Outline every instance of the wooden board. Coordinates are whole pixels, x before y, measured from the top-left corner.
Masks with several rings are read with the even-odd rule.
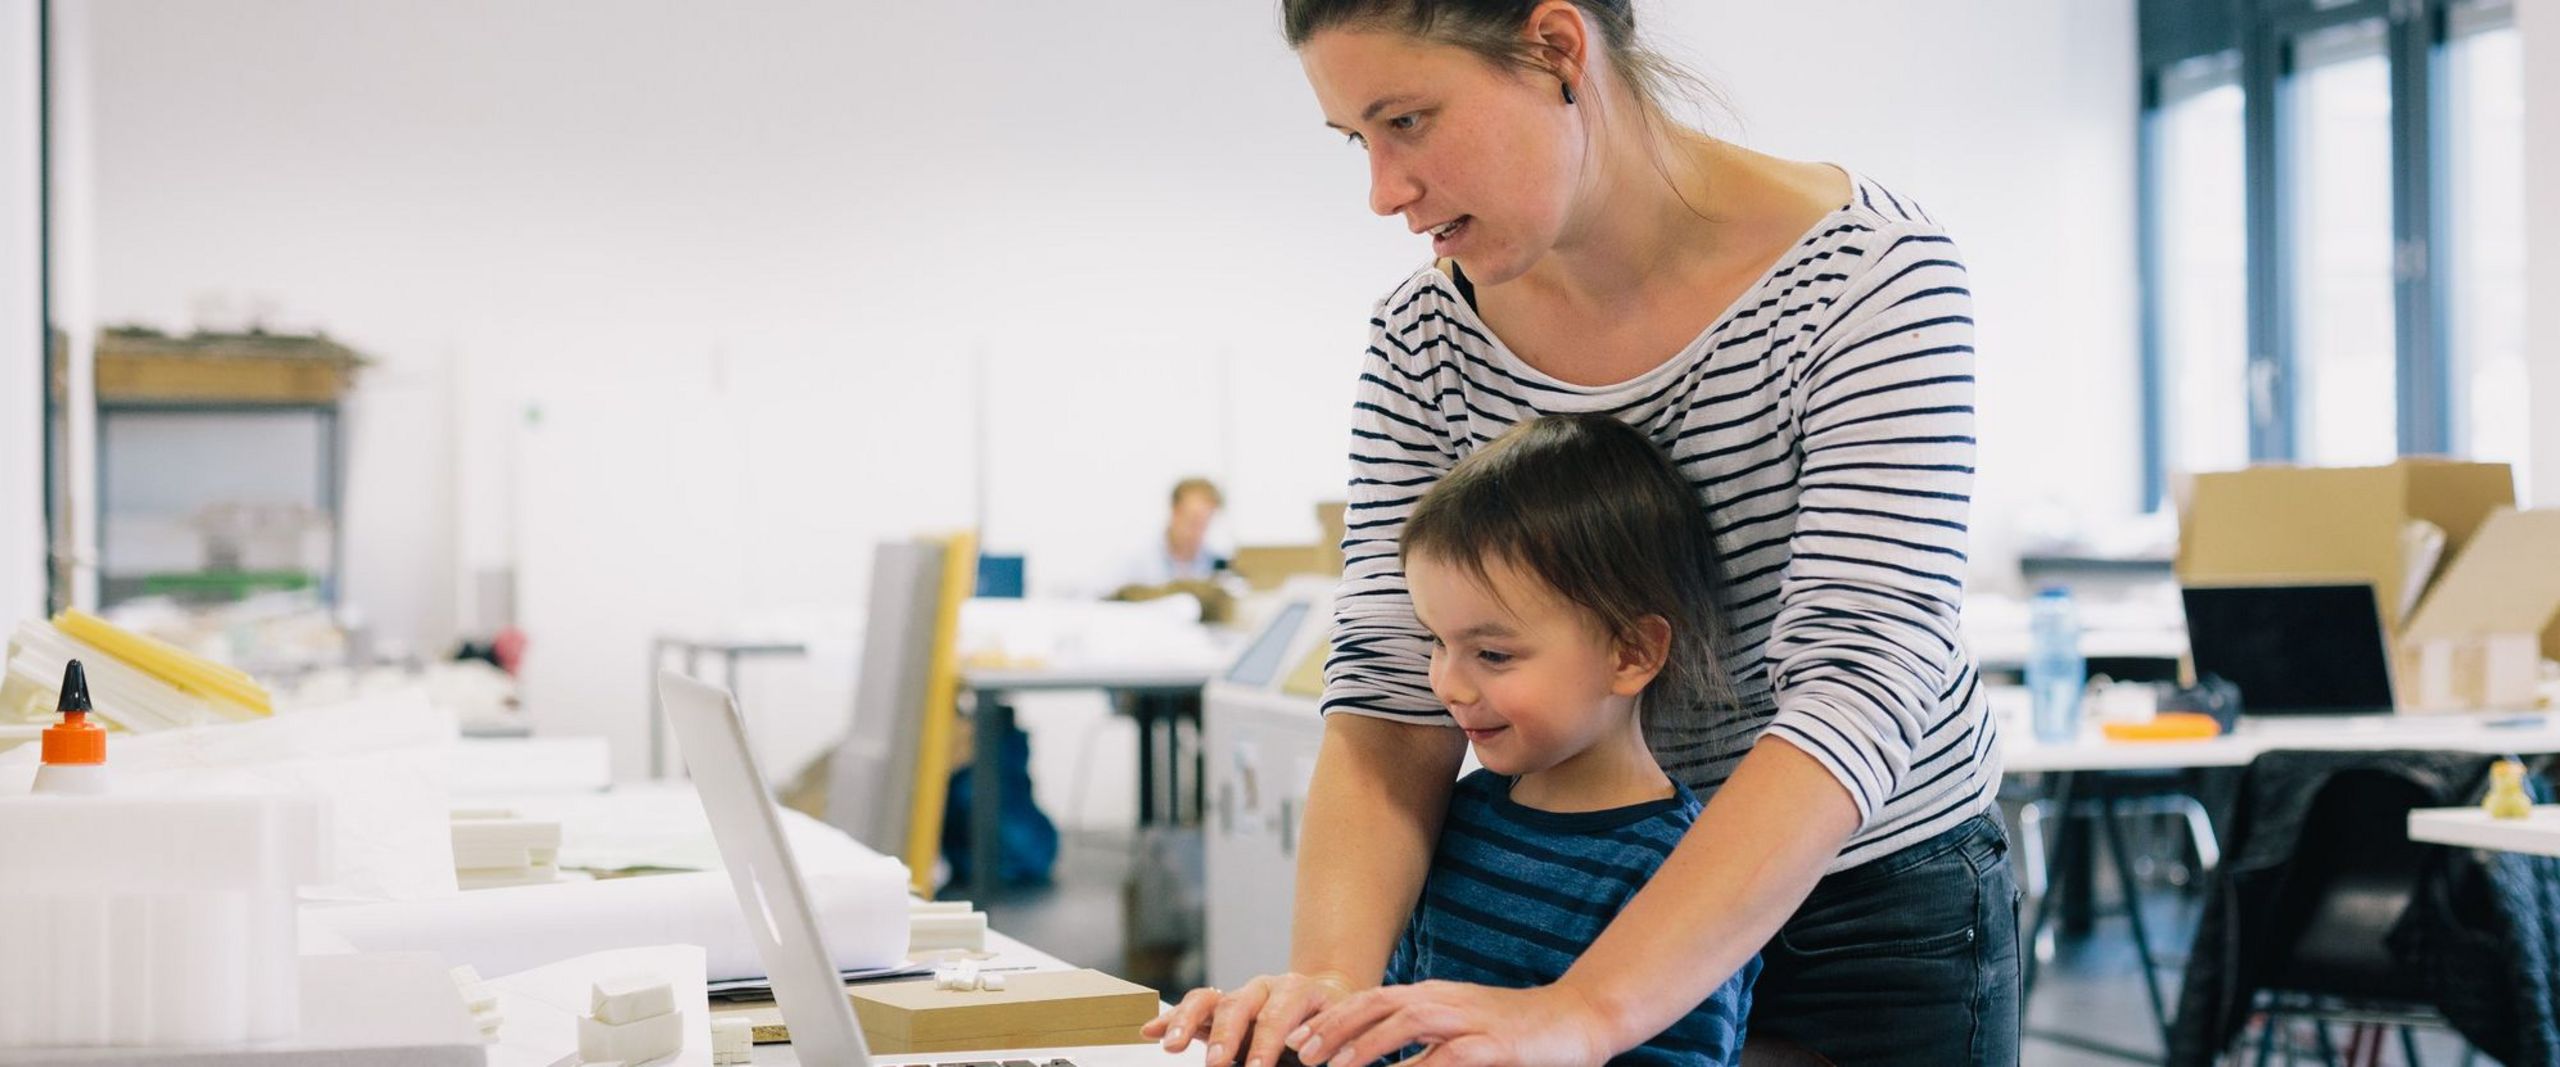
[[[854,984],[846,989],[873,1052],[883,1054],[1140,1043],[1138,1028],[1157,1014],[1161,1003],[1153,990],[1096,971],[1008,972],[1006,990],[957,992],[935,989],[931,980]],[[788,1028],[772,1001],[753,1001],[714,1006],[712,1016],[747,1018],[757,1043],[788,1042]]]

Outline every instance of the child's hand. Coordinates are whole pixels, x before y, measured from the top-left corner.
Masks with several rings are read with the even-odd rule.
[[[1230,992],[1207,988],[1193,990],[1170,1010],[1142,1027],[1142,1037],[1161,1040],[1166,1051],[1182,1052],[1195,1038],[1208,1042],[1206,1067],[1227,1067],[1240,1061],[1247,1067],[1277,1067],[1292,1055],[1282,1042],[1307,1019],[1352,993],[1350,984],[1338,974],[1307,975],[1293,973],[1258,977]]]

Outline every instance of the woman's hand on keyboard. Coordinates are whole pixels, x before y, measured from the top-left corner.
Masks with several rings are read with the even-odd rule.
[[[1276,1067],[1291,1055],[1283,1041],[1309,1018],[1353,993],[1349,982],[1337,974],[1288,974],[1260,976],[1229,992],[1206,988],[1192,990],[1173,1008],[1141,1028],[1143,1037],[1160,1040],[1168,1051],[1181,1052],[1195,1039],[1208,1043],[1206,1067],[1224,1067],[1241,1062],[1245,1067]]]

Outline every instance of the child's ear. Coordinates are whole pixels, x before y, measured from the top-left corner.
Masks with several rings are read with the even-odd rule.
[[[1666,663],[1672,636],[1669,621],[1658,615],[1648,615],[1637,619],[1631,636],[1616,643],[1616,659],[1611,690],[1615,695],[1636,696],[1661,673]]]

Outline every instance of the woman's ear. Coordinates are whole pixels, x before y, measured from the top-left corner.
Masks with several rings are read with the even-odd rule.
[[[1582,11],[1572,0],[1545,0],[1531,14],[1523,31],[1532,54],[1541,58],[1552,74],[1569,87],[1579,85],[1589,67],[1590,27]]]
[[[1671,645],[1672,632],[1669,622],[1660,615],[1645,615],[1635,622],[1633,633],[1615,643],[1616,648],[1611,691],[1618,696],[1636,696],[1664,670]]]

